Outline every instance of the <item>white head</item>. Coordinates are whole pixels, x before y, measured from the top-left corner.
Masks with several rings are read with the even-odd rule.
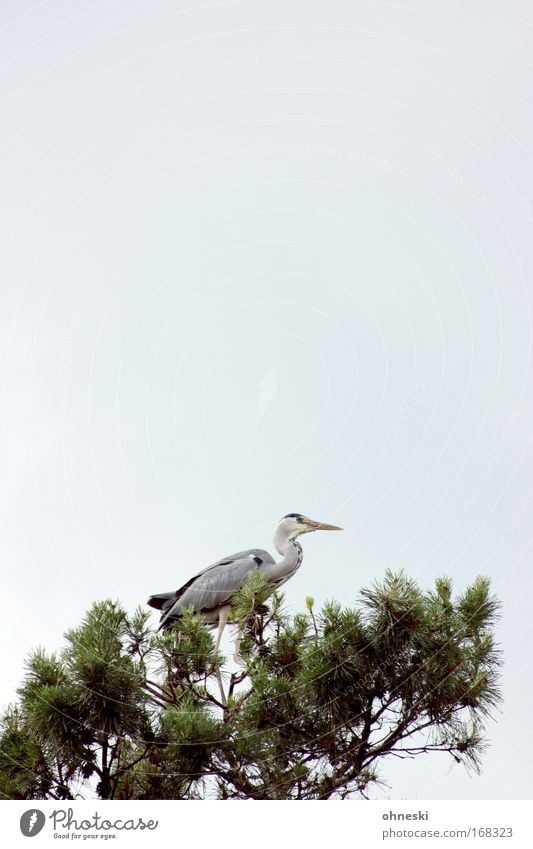
[[[303,534],[318,530],[342,530],[342,528],[313,520],[299,513],[289,513],[281,519],[276,527],[274,534],[274,544],[277,550],[281,551],[283,547],[289,540],[293,540]]]

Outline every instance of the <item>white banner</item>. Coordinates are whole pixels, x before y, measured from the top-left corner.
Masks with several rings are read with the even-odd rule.
[[[310,802],[300,805],[289,802],[248,802],[188,801],[77,801],[65,803],[7,801],[0,805],[0,822],[3,847],[28,846],[31,839],[35,838],[35,848],[59,845],[64,842],[97,845],[178,847],[197,844],[224,849],[254,848],[261,849],[298,844],[307,848],[330,846],[340,840],[345,847],[412,846],[499,846],[520,849],[533,845],[529,816],[532,805],[526,801],[393,801]]]

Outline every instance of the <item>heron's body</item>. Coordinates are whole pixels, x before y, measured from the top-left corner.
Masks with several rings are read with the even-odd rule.
[[[219,647],[221,635],[229,615],[233,594],[242,587],[251,573],[257,570],[262,571],[273,590],[285,583],[300,567],[303,557],[302,546],[295,540],[298,535],[315,530],[340,530],[334,526],[316,522],[298,514],[288,514],[277,525],[274,535],[274,546],[282,558],[278,562],[265,550],[253,548],[238,552],[216,562],[191,578],[176,591],[153,595],[148,600],[149,605],[161,611],[160,629],[170,629],[179,619],[186,607],[193,607],[198,615],[207,625],[220,627],[215,650]]]

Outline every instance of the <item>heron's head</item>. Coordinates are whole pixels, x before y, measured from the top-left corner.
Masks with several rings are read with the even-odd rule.
[[[342,528],[329,524],[313,520],[299,513],[290,513],[283,517],[278,524],[276,531],[280,531],[288,539],[294,539],[303,534],[319,530],[326,530],[335,531],[342,530]]]

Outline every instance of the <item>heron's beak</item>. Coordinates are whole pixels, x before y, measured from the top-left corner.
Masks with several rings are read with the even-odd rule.
[[[306,532],[314,531],[318,530],[337,531],[343,530],[342,528],[333,525],[320,522],[317,522],[313,520],[306,520]]]

